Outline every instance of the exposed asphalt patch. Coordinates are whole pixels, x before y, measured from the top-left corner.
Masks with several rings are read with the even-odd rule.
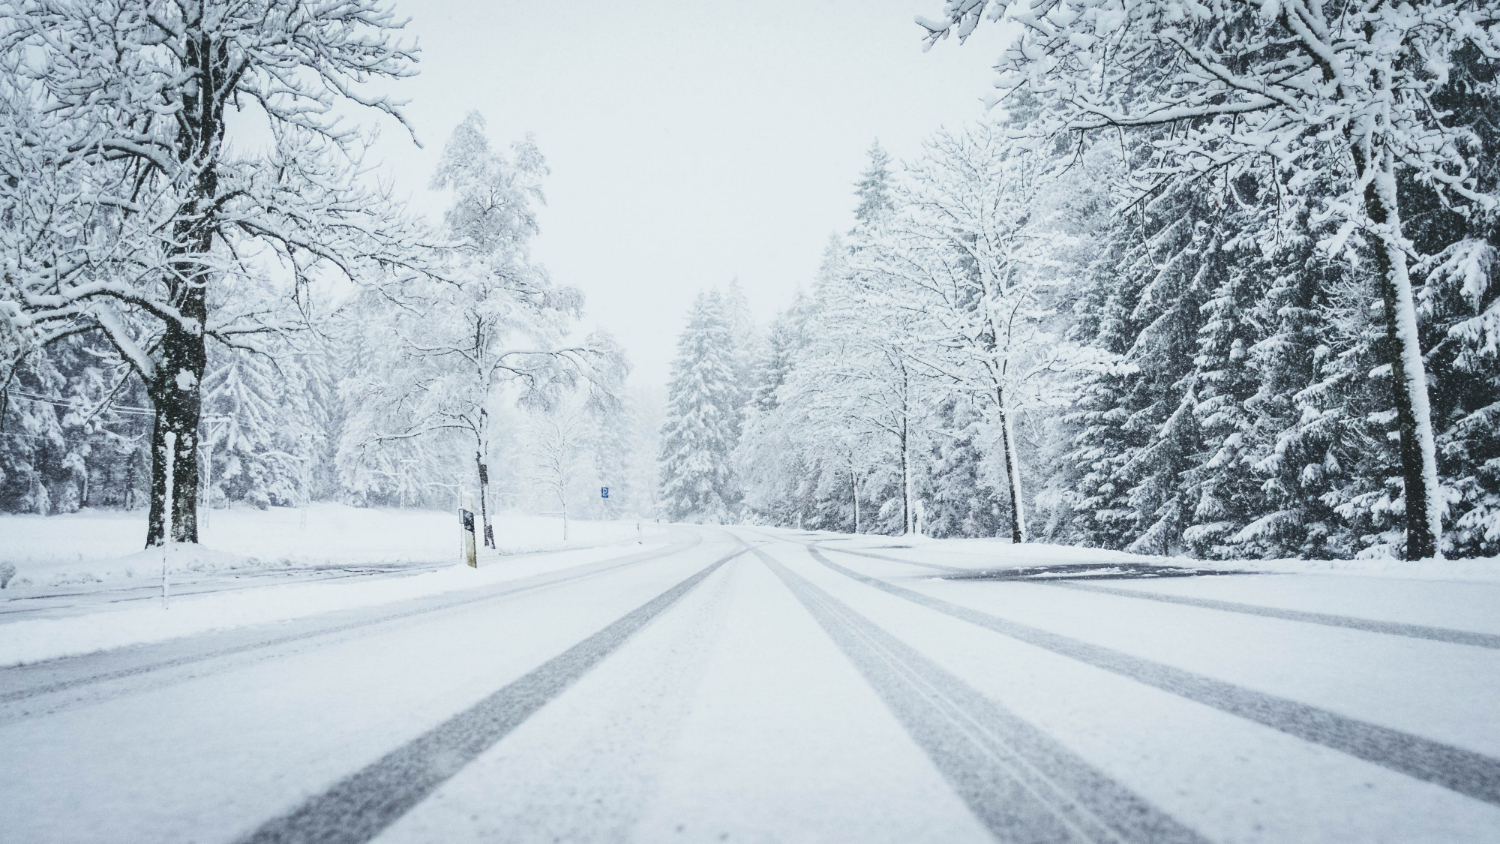
[[[1055,580],[1064,581],[1087,580],[1113,580],[1261,574],[1253,571],[1212,568],[1197,568],[1163,565],[1128,563],[1087,563],[1083,564],[1065,564],[956,572],[942,576],[950,580],[1001,581],[1034,580]]]

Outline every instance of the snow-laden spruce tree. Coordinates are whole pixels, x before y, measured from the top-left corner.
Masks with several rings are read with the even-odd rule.
[[[358,161],[364,143],[349,113],[360,108],[400,118],[397,104],[371,86],[413,74],[415,51],[397,38],[403,22],[378,0],[310,4],[299,0],[100,0],[96,2],[30,2],[0,4],[0,206],[4,292],[0,296],[0,321],[15,341],[7,357],[81,333],[104,337],[128,374],[144,381],[155,412],[148,544],[172,541],[197,541],[198,431],[208,341],[252,347],[256,336],[300,324],[306,287],[327,272],[366,282],[420,262],[421,252],[399,209],[364,183]],[[235,143],[240,127],[256,140]],[[171,466],[173,501],[164,501]]]
[[[858,199],[855,214],[858,225],[869,225],[895,209],[895,201],[893,194],[893,176],[890,157],[876,138],[867,152],[868,166],[857,183],[855,192]]]
[[[942,434],[931,438],[925,499],[924,531],[932,537],[984,537],[1001,535],[1006,524],[990,469],[989,450],[990,428],[974,396],[962,391],[953,391],[937,402],[934,414],[934,425]]]
[[[742,389],[736,378],[737,353],[732,321],[717,290],[700,292],[689,314],[687,324],[679,339],[669,383],[667,417],[662,427],[660,449],[660,507],[665,517],[675,520],[726,524],[738,516],[741,496],[733,469],[732,455],[737,443],[737,421],[741,412]]]
[[[1357,237],[1368,245],[1389,337],[1404,486],[1408,559],[1438,555],[1444,502],[1439,484],[1435,439],[1410,271],[1410,242],[1399,205],[1398,179],[1411,178],[1478,213],[1493,210],[1498,197],[1477,184],[1474,170],[1483,151],[1459,114],[1433,105],[1454,69],[1456,53],[1468,46],[1492,57],[1500,52],[1500,7],[1480,0],[1429,0],[1396,4],[1381,1],[1238,0],[1082,0],[1076,3],[949,0],[940,21],[919,20],[933,42],[952,34],[965,39],[983,19],[1015,21],[1017,35],[998,61],[996,85],[1002,92],[1028,90],[1043,103],[1034,134],[1049,137],[1103,130],[1151,130],[1159,158],[1141,173],[1152,181],[1272,166],[1288,191],[1313,182],[1332,149],[1350,172],[1323,207],[1342,224],[1328,246],[1336,251]]]
[[[203,387],[204,506],[212,507],[215,499],[246,501],[259,507],[305,505],[311,498],[311,466],[327,435],[310,400],[309,377],[303,358],[277,347],[278,355],[254,354],[231,349],[211,349]]]
[[[582,311],[582,296],[576,289],[554,285],[530,256],[530,242],[538,232],[535,204],[542,201],[541,180],[547,174],[544,158],[530,138],[514,144],[509,156],[490,147],[482,115],[472,113],[455,129],[432,180],[433,188],[451,190],[454,199],[444,218],[452,245],[443,251],[447,260],[428,277],[412,280],[404,290],[404,305],[365,327],[378,335],[367,344],[372,355],[358,380],[360,401],[345,433],[345,464],[355,470],[360,460],[379,460],[380,450],[420,437],[458,435],[471,455],[485,542],[493,547],[489,464],[494,410],[505,400],[542,410],[583,384],[594,402],[612,402],[628,367],[614,341],[603,331],[576,340],[569,335]]]

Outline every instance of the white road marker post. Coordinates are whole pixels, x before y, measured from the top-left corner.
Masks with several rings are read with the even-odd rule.
[[[637,521],[638,544],[643,544],[643,532],[642,523],[639,521]]]
[[[162,605],[164,610],[169,609],[169,587],[168,558],[171,545],[174,525],[173,506],[174,502],[175,458],[176,432],[168,430],[165,435],[165,476],[163,510],[164,525],[161,582]]]
[[[477,546],[475,532],[475,524],[472,493],[464,492],[461,497],[461,502],[459,511],[462,537],[463,559],[469,567],[477,569]]]

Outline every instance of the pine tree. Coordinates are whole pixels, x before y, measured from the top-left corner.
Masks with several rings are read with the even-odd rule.
[[[1209,211],[1190,190],[1172,190],[1150,202],[1135,215],[1121,216],[1116,234],[1118,259],[1095,267],[1093,277],[1107,288],[1094,342],[1104,350],[1125,357],[1128,369],[1101,373],[1084,381],[1082,401],[1074,418],[1081,426],[1072,456],[1082,477],[1078,510],[1087,542],[1107,547],[1128,548],[1150,535],[1143,548],[1157,554],[1178,548],[1190,508],[1182,476],[1196,447],[1194,364],[1206,280],[1205,269],[1213,267],[1215,238],[1205,216]]]
[[[719,292],[709,291],[698,295],[679,341],[669,384],[668,415],[662,429],[660,507],[672,520],[729,523],[737,513],[741,496],[736,485],[731,456],[736,444],[735,421],[739,413],[739,387],[735,379],[736,357],[733,328]]]
[[[1214,236],[1207,242],[1202,282],[1207,297],[1200,309],[1204,321],[1199,333],[1194,367],[1196,374],[1196,413],[1203,459],[1185,473],[1186,501],[1191,507],[1183,537],[1195,555],[1217,557],[1232,555],[1221,543],[1238,532],[1265,508],[1248,456],[1255,434],[1255,415],[1249,403],[1260,387],[1251,352],[1261,337],[1257,307],[1267,293],[1265,282],[1271,272],[1252,233],[1264,230],[1267,220],[1253,204],[1247,213],[1223,216],[1215,227]],[[1237,190],[1253,198],[1256,188],[1247,177]]]
[[[985,470],[982,415],[964,395],[952,395],[936,405],[933,424],[944,432],[933,438],[925,486],[926,534],[935,537],[987,537],[1008,534],[1010,526],[1001,514],[1001,495]]]
[[[858,202],[854,213],[859,224],[868,226],[895,208],[892,186],[893,179],[890,167],[891,158],[875,139],[867,153],[869,164],[856,185],[855,192]]]

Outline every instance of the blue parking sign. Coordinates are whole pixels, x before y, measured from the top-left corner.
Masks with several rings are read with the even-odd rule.
[[[601,499],[609,499],[609,487],[605,486],[606,487],[601,487]]]

